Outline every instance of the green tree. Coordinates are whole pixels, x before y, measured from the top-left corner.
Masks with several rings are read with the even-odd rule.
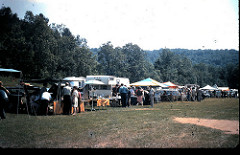
[[[177,69],[176,66],[179,65],[178,62],[178,60],[174,53],[172,52],[168,49],[164,49],[162,53],[160,53],[159,57],[154,64],[155,69],[158,70],[159,73],[162,80],[165,81],[170,81],[175,82],[176,80]]]

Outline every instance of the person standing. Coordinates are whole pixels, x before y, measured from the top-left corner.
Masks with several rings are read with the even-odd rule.
[[[117,83],[112,89],[112,96],[116,97],[118,92],[117,93],[118,85]]]
[[[154,105],[154,101],[155,91],[152,87],[151,85],[150,88],[149,94],[150,98],[150,102],[152,109]]]
[[[192,95],[191,95],[192,97],[192,101],[195,101],[196,97],[196,91],[194,87],[192,89]]]
[[[191,89],[189,88],[187,88],[187,101],[190,101],[191,99]]]
[[[126,106],[130,107],[128,106],[130,106],[131,92],[130,93],[131,87],[128,88],[127,99]]]
[[[143,107],[143,89],[141,87],[137,87],[139,88],[136,90],[137,100],[137,107],[139,103],[142,104]]]
[[[79,113],[83,110],[84,112],[84,103],[83,106],[83,108],[81,104],[82,104],[81,101],[82,103],[82,97],[80,89],[78,87],[78,96],[79,94],[78,101],[78,109]]]
[[[197,89],[197,101],[201,102],[202,98],[202,92],[198,87]]]
[[[10,93],[3,85],[2,81],[0,81],[0,115],[1,119],[6,119],[6,118],[5,109],[4,111],[7,101],[8,103],[8,96]]]
[[[121,86],[119,90],[119,92],[121,96],[122,107],[126,107],[127,100],[128,88],[122,84],[121,85]]]
[[[78,105],[79,95],[78,90],[77,92],[77,88],[75,85],[73,88],[72,99],[73,103],[72,101],[73,105],[72,104],[73,108],[73,115],[72,113],[73,116],[76,115]]]
[[[63,110],[63,114],[70,115],[71,113],[71,87],[70,87],[68,82],[66,82],[65,84],[65,88],[64,86],[62,90],[63,100],[64,105]]]
[[[136,104],[134,102],[136,101],[135,96],[135,91],[133,85],[130,90],[130,94],[131,100],[130,98],[131,102],[131,106],[132,105]]]

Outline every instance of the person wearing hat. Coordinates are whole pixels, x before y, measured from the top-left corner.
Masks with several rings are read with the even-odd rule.
[[[70,87],[68,82],[66,82],[65,85],[65,87],[63,87],[62,92],[64,106],[63,109],[63,114],[70,115],[71,113],[71,106],[72,108],[71,103],[71,87]]]

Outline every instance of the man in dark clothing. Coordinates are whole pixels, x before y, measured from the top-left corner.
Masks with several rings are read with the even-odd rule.
[[[197,100],[200,102],[202,99],[202,92],[198,87],[197,92]]]
[[[130,104],[131,93],[130,90],[131,88],[128,88],[127,99],[126,106],[128,106],[129,108]]]
[[[121,85],[121,86],[119,90],[119,92],[121,95],[121,97],[122,107],[126,107],[127,100],[128,88],[122,84]]]
[[[112,92],[112,96],[117,96],[117,91],[118,93],[117,88],[118,90],[118,85],[117,83],[115,87],[113,87]]]
[[[68,82],[67,81],[65,85],[67,85],[62,89],[63,101],[64,104],[63,111],[64,114],[69,115],[71,114],[71,87],[70,87]]]

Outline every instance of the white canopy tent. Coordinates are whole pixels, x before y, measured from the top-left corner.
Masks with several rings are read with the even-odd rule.
[[[219,90],[215,88],[210,86],[211,85],[207,85],[204,87],[199,89],[202,90],[210,90],[214,91],[215,90]]]

